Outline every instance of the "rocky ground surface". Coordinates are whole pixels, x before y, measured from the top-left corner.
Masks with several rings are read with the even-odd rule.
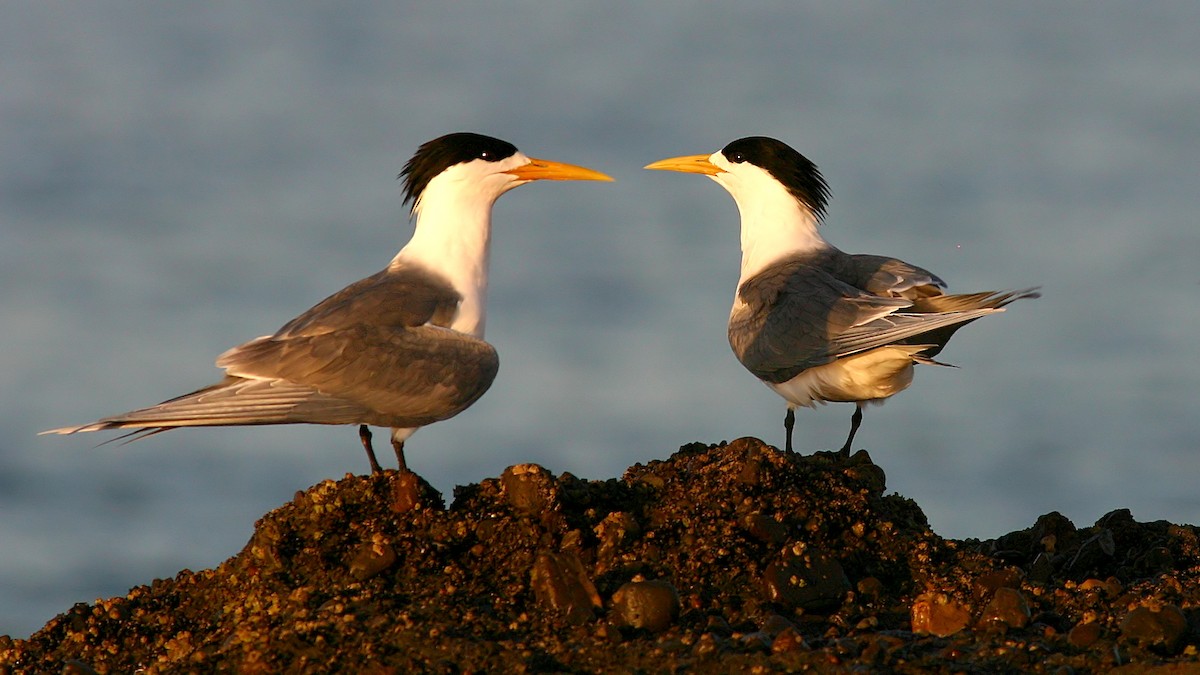
[[[932,532],[916,502],[885,492],[885,473],[862,451],[846,461],[826,453],[809,456],[781,453],[753,438],[726,444],[685,446],[668,460],[633,466],[620,480],[588,481],[533,465],[511,466],[500,478],[458,488],[448,510],[440,495],[413,475],[352,476],[316,485],[261,519],[245,549],[213,570],[191,571],[130,590],[129,596],[76,605],[24,641],[0,636],[0,673],[241,672],[245,673],[696,672],[1052,672],[1195,673],[1200,632],[1200,546],[1193,526],[1135,522],[1127,510],[1116,510],[1083,529],[1055,512],[1041,517],[1030,528],[987,541],[942,539]]]

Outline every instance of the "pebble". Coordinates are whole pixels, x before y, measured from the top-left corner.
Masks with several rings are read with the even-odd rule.
[[[981,615],[979,622],[980,627],[1002,627],[1018,629],[1023,628],[1029,623],[1031,614],[1028,603],[1022,592],[1014,588],[1002,587],[996,590],[991,600],[986,606]]]
[[[549,471],[537,464],[528,463],[507,467],[500,477],[503,493],[510,507],[519,514],[531,516],[539,513],[548,507],[554,485],[554,477]]]
[[[976,578],[972,584],[973,593],[976,600],[981,602],[994,595],[997,590],[1002,588],[1019,589],[1022,575],[1018,568],[1008,568],[985,573]]]
[[[350,574],[358,581],[364,581],[378,574],[393,565],[397,560],[397,555],[392,545],[364,542],[357,550],[350,560],[348,565]]]
[[[746,532],[759,541],[775,546],[782,545],[788,538],[788,527],[774,518],[761,513],[751,513],[743,517],[741,523]]]
[[[912,632],[930,634],[940,637],[946,637],[960,631],[969,624],[971,616],[967,608],[943,593],[924,593],[915,600],[911,609]]]
[[[1047,553],[1054,553],[1056,549],[1068,547],[1077,537],[1077,529],[1073,522],[1059,512],[1055,511],[1039,516],[1032,529],[1032,540]]]
[[[417,474],[410,472],[402,472],[395,476],[391,483],[391,510],[395,513],[405,513],[419,507],[421,503],[422,490],[420,485],[421,479]]]
[[[1076,624],[1067,634],[1067,639],[1070,644],[1078,648],[1088,648],[1099,640],[1102,634],[1101,626],[1098,623],[1092,622]]]
[[[881,496],[886,489],[886,475],[883,469],[872,462],[865,450],[861,450],[848,460],[849,466],[842,470],[845,476],[858,483],[870,494],[876,496]]]
[[[764,571],[762,579],[766,600],[790,610],[798,609],[817,610],[839,605],[851,587],[841,565],[836,558],[819,551],[807,551],[800,555],[787,554],[780,560],[770,563]]]
[[[636,520],[631,514],[624,512],[611,512],[593,529],[600,543],[597,554],[601,560],[608,561],[627,539],[640,533],[641,529]]]
[[[771,643],[771,652],[776,654],[808,649],[808,645],[795,627],[788,627],[776,635]]]
[[[856,589],[859,595],[870,601],[873,601],[879,598],[885,590],[884,584],[877,578],[872,576],[860,579],[856,585]]]
[[[621,586],[614,594],[612,600],[613,611],[618,622],[624,625],[653,632],[660,632],[670,627],[679,616],[680,608],[680,599],[677,591],[672,584],[664,580],[631,581]]]
[[[1122,620],[1120,627],[1122,639],[1134,641],[1150,646],[1164,647],[1168,652],[1175,653],[1180,646],[1188,627],[1187,619],[1179,608],[1173,605],[1163,605],[1160,609],[1143,606],[1134,609]]]
[[[706,631],[721,637],[730,637],[733,633],[733,629],[723,617],[715,615],[710,615],[707,620]]]
[[[568,622],[575,625],[580,625],[592,619],[596,609],[601,606],[601,600],[595,586],[588,577],[579,556],[572,552],[553,552],[545,551],[538,554],[531,572],[531,586],[538,602],[544,607],[565,616]]]
[[[764,470],[762,457],[763,449],[759,444],[751,444],[746,452],[743,461],[742,467],[738,475],[738,481],[743,484],[749,486],[759,485]],[[731,446],[731,451],[734,446],[745,444],[746,439],[736,439]]]
[[[70,659],[65,662],[62,672],[63,675],[96,675],[97,671],[82,661],[74,659]]]
[[[771,614],[763,623],[760,630],[773,638],[785,631],[790,630],[795,630],[796,626],[785,617],[778,614]]]

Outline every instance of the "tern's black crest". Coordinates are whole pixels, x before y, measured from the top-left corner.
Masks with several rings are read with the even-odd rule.
[[[424,143],[405,166],[398,177],[405,181],[404,188],[405,202],[415,202],[433,178],[452,166],[477,159],[484,159],[490,161],[499,161],[509,157],[517,152],[517,148],[508,142],[487,136],[468,132],[459,132],[446,135]]]
[[[765,170],[784,185],[788,191],[809,208],[819,219],[823,219],[830,193],[828,186],[816,165],[800,153],[784,143],[770,137],[748,137],[730,142],[721,152],[730,161],[736,163],[747,162]]]

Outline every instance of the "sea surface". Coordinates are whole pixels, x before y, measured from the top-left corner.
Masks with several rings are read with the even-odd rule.
[[[618,476],[630,465],[665,458],[681,445],[754,436],[782,445],[784,402],[739,366],[724,337],[739,261],[737,209],[721,188],[701,177],[641,170],[663,156],[713,152],[741,135],[772,135],[820,164],[834,191],[824,235],[845,251],[889,254],[931,269],[961,292],[1041,285],[1045,295],[963,329],[941,357],[960,369],[921,368],[910,390],[867,412],[858,441],[886,471],[889,489],[918,501],[939,535],[987,538],[1025,527],[1055,509],[1082,526],[1119,507],[1140,519],[1200,524],[1200,267],[1200,39],[1200,5],[1193,2],[997,3],[598,3],[247,2],[183,5],[132,1],[9,3],[0,14],[0,633],[24,638],[59,612],[180,571],[215,566],[245,545],[256,519],[312,484],[368,469],[353,428],[290,427],[177,431],[127,445],[96,445],[111,435],[37,436],[37,432],[147,405],[217,381],[214,357],[233,345],[270,332],[330,293],[383,267],[412,232],[395,176],[420,143],[450,131],[473,130],[510,140],[530,155],[586,165],[614,176],[616,183],[538,183],[505,195],[496,208],[487,337],[501,352],[502,371],[489,393],[462,416],[421,430],[408,444],[409,463],[445,494],[525,461],[594,480]],[[805,452],[841,446],[853,406],[837,404],[797,413],[797,447]]]

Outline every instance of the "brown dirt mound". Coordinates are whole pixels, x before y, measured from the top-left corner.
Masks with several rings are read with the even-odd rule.
[[[246,673],[685,672],[889,671],[894,672],[1091,672],[1122,667],[1121,672],[1191,672],[1200,639],[1200,548],[1193,526],[1137,522],[1122,509],[1081,530],[1056,512],[1039,518],[1032,528],[987,541],[950,541],[933,534],[916,502],[885,493],[884,473],[863,451],[846,461],[825,453],[803,456],[778,452],[754,438],[726,444],[685,446],[668,460],[631,467],[621,480],[587,481],[532,465],[511,466],[500,478],[458,488],[448,510],[437,492],[412,475],[350,476],[316,485],[261,519],[245,549],[213,570],[191,571],[132,590],[128,596],[74,606],[25,641],[0,636],[0,672],[242,672]]]

